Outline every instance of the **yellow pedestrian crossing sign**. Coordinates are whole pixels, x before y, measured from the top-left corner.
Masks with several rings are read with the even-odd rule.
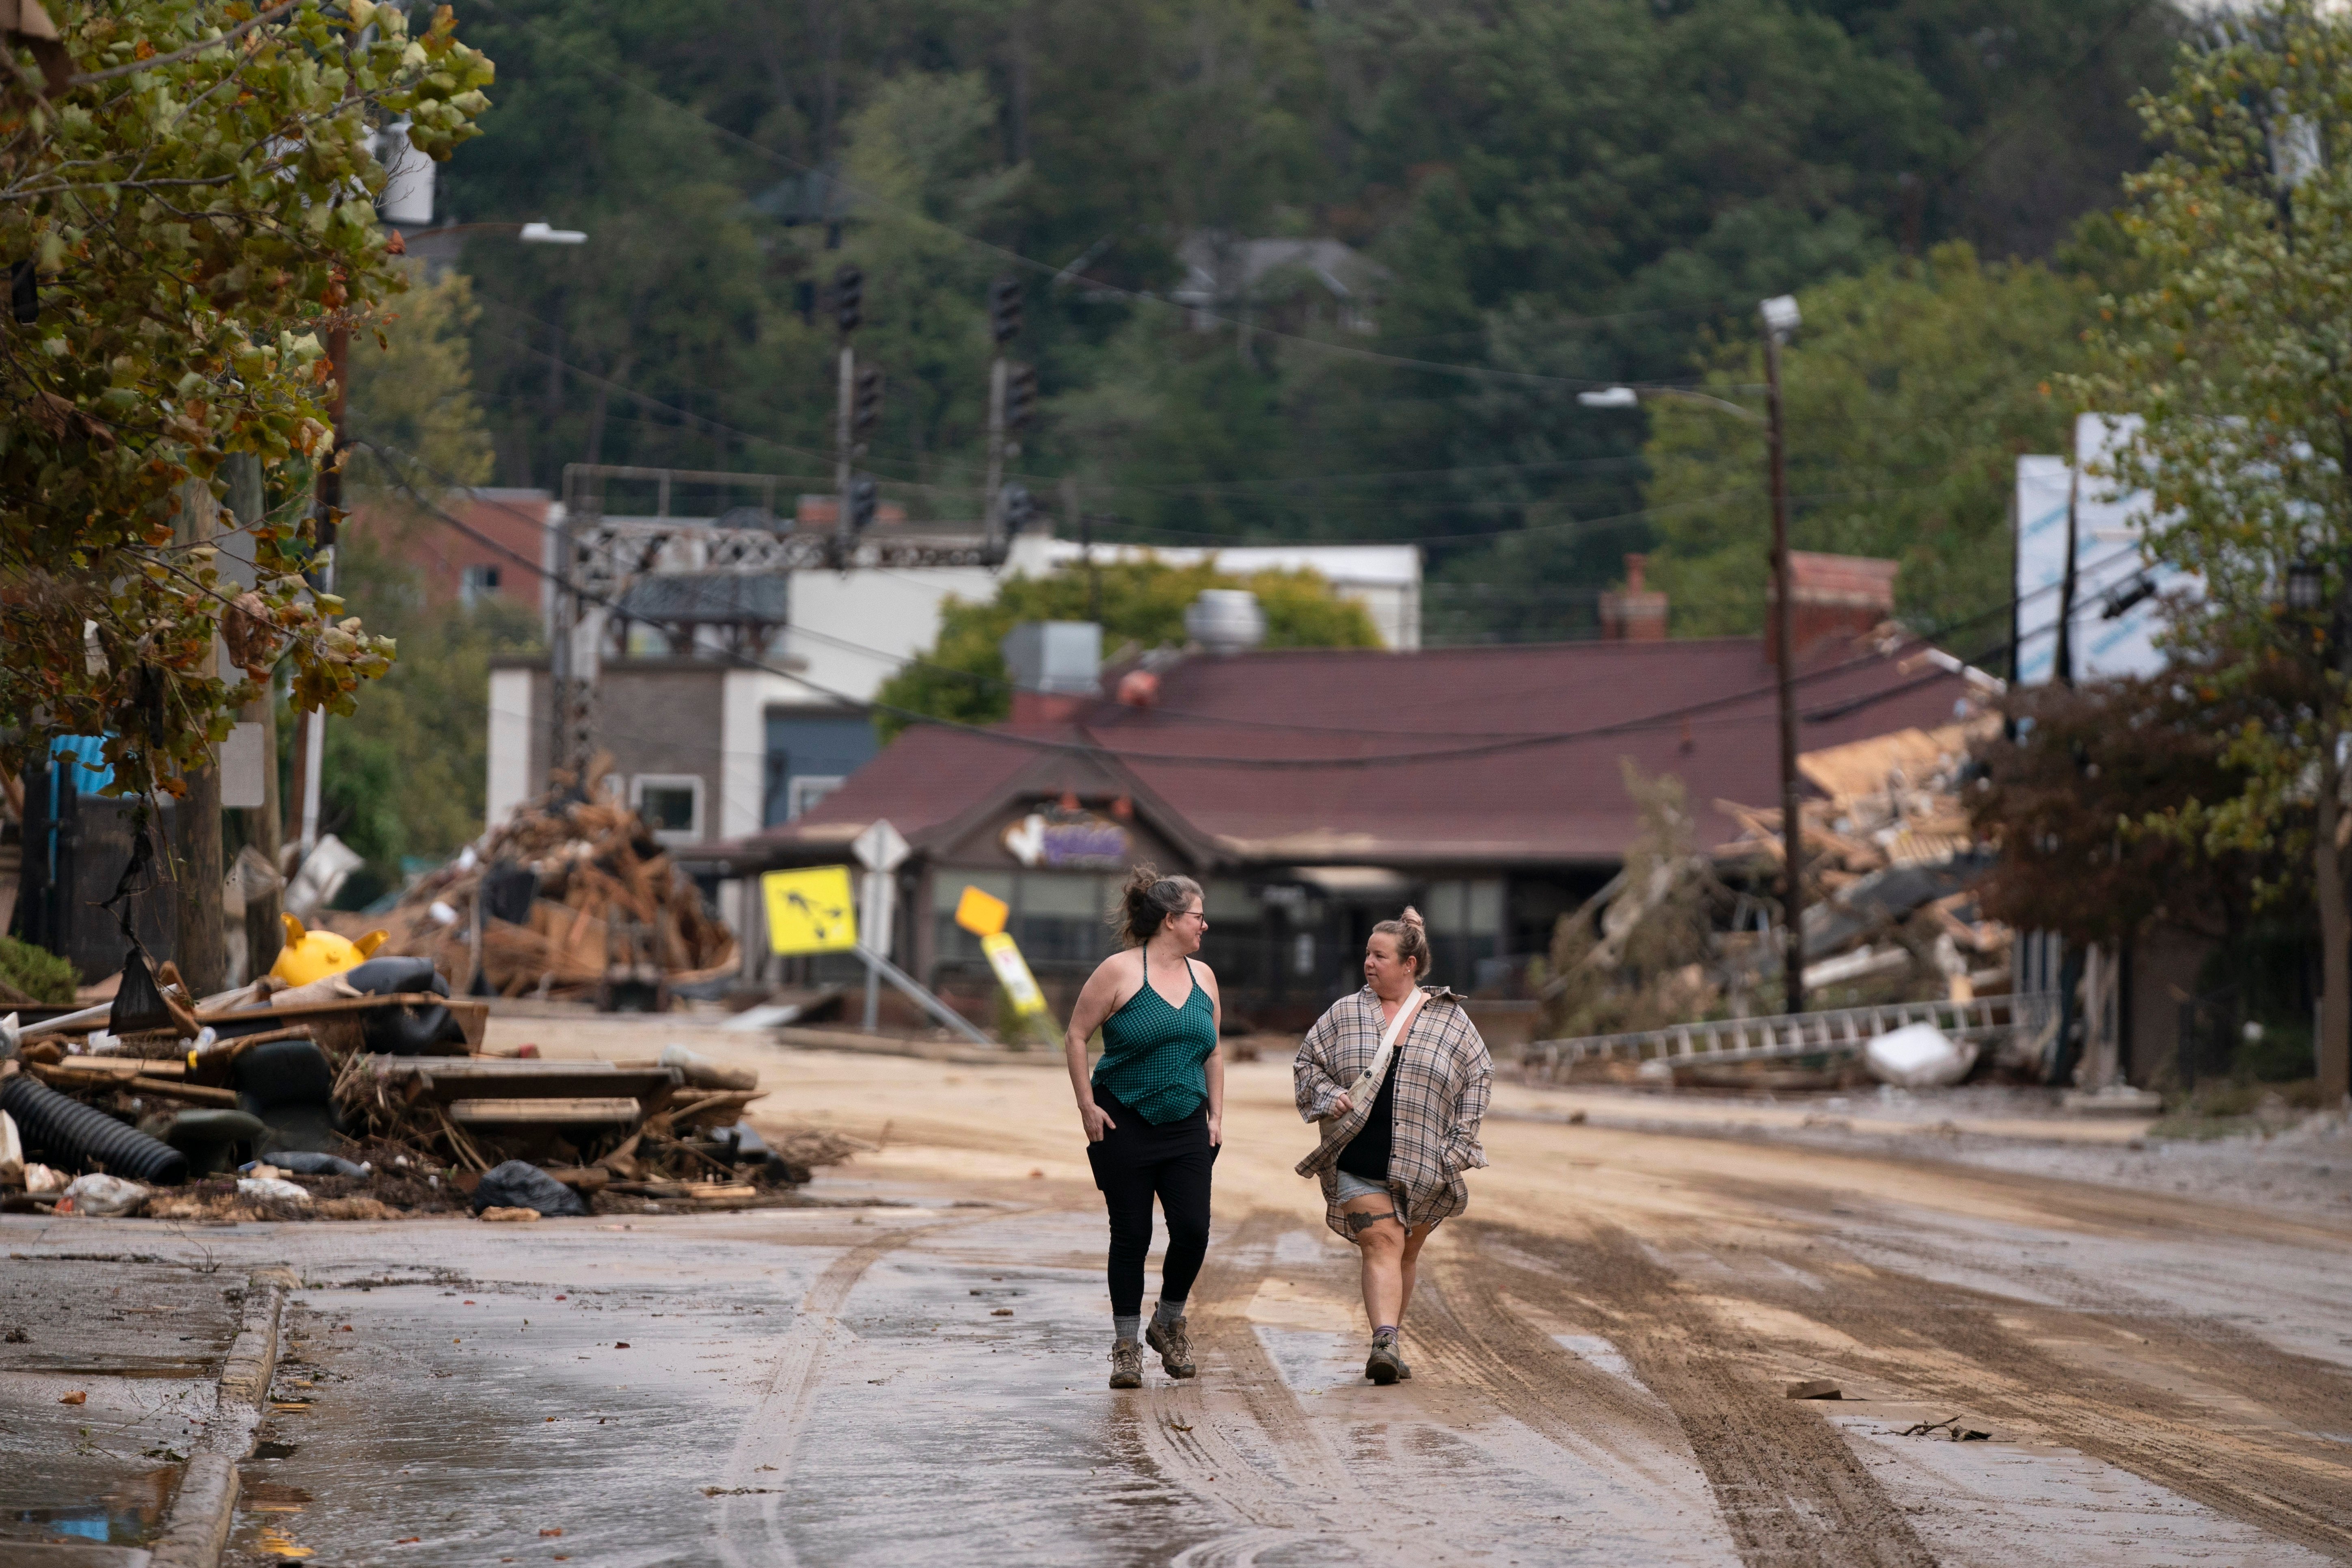
[[[771,951],[778,956],[854,951],[858,943],[850,868],[838,866],[798,870],[768,872],[761,879]]]

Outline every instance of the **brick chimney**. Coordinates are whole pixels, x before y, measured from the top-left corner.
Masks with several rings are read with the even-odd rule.
[[[1623,589],[1604,592],[1600,597],[1599,613],[1603,640],[1639,642],[1664,640],[1667,635],[1667,595],[1644,588],[1646,555],[1629,552],[1624,558],[1626,578]]]
[[[1799,660],[1827,642],[1857,640],[1894,616],[1894,585],[1899,563],[1887,560],[1793,551],[1790,553],[1792,593],[1791,647]],[[1767,661],[1774,659],[1775,643],[1768,626],[1764,639]],[[1768,586],[1768,613],[1778,598],[1773,586]]]

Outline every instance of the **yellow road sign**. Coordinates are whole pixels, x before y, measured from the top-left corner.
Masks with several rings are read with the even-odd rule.
[[[849,867],[828,867],[810,869],[770,872],[761,877],[771,949],[777,955],[853,951],[858,942]]]
[[[1025,1016],[1044,1013],[1046,1005],[1041,991],[1013,938],[1001,931],[982,937],[982,944],[988,960],[1007,994],[1016,1014]]]
[[[966,885],[954,912],[955,922],[962,928],[984,938],[1003,932],[1009,915],[1009,905],[975,886]]]

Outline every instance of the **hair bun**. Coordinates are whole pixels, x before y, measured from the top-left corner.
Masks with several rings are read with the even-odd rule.
[[[1402,921],[1417,929],[1425,930],[1425,921],[1415,907],[1408,905],[1404,909],[1400,917]]]

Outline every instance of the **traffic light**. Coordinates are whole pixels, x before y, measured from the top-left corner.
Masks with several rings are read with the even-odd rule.
[[[852,536],[861,535],[874,522],[878,505],[878,486],[872,478],[860,475],[852,479],[849,494],[849,519]]]
[[[1033,364],[1014,363],[1008,367],[1003,426],[1007,431],[1016,432],[1025,428],[1034,419],[1036,410],[1037,390],[1037,374]]]
[[[1018,335],[1023,324],[1022,284],[1014,276],[1004,275],[993,281],[990,289],[990,310],[992,331],[996,343],[1001,346]]]
[[[1034,517],[1035,508],[1033,499],[1024,484],[1017,482],[1007,482],[1001,490],[1001,510],[1006,531],[1019,532]]]
[[[878,428],[883,405],[883,374],[878,366],[868,365],[857,369],[853,398],[852,430],[854,440],[861,444],[869,440]]]
[[[845,333],[855,331],[862,322],[862,300],[863,280],[862,269],[853,265],[845,264],[836,270],[834,288],[834,300],[836,321],[840,331]]]

